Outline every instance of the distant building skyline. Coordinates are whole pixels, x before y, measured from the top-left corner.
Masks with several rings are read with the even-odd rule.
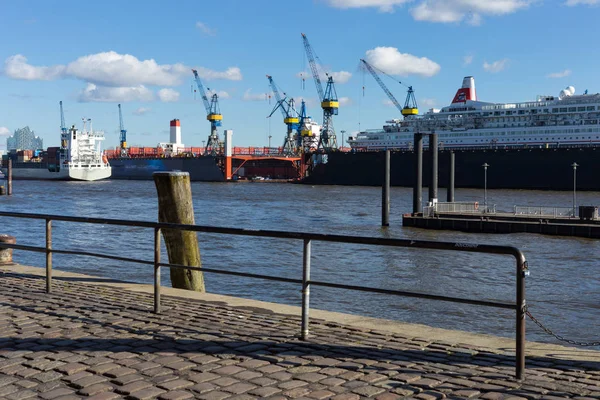
[[[15,130],[13,136],[9,136],[7,139],[7,151],[14,150],[32,150],[43,149],[43,139],[38,136],[35,136],[35,132],[29,128],[29,126],[19,129]]]

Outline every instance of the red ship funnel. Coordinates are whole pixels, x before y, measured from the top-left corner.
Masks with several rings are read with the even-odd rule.
[[[471,100],[475,101],[477,100],[475,88],[475,82],[473,76],[468,76],[463,79],[463,83],[461,88],[457,91],[455,96],[451,104],[460,103],[466,103],[467,100]]]

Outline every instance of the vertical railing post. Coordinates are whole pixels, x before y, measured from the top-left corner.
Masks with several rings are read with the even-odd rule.
[[[310,290],[310,270],[311,248],[311,239],[304,239],[303,256],[303,268],[302,291],[302,314],[301,339],[306,341],[309,334],[309,312]]]
[[[517,258],[516,299],[516,378],[520,380],[524,379],[525,363],[525,314],[527,306],[525,296],[525,278],[528,274],[527,264],[524,255],[519,251]]]
[[[51,252],[52,244],[52,222],[50,219],[46,219],[46,292],[51,294],[52,284],[52,250]]]
[[[161,279],[160,256],[160,235],[161,231],[160,228],[155,228],[154,233],[154,313],[159,314],[161,311],[161,305],[160,301],[161,291]]]

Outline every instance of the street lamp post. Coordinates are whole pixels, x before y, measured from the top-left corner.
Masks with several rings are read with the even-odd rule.
[[[339,131],[341,132],[342,136],[341,148],[343,149],[344,145],[344,135],[346,131],[344,130]]]
[[[573,167],[573,217],[577,216],[576,215],[576,172],[578,166],[579,166],[575,161],[574,163],[570,165]]]
[[[485,162],[482,166],[484,167],[484,205],[486,211],[487,209],[487,170],[490,165],[486,163]]]

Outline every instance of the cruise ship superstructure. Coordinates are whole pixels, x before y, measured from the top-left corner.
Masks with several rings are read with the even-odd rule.
[[[438,133],[439,147],[499,147],[600,144],[600,94],[589,94],[575,95],[575,89],[571,86],[561,91],[558,96],[538,96],[536,101],[517,103],[490,103],[477,100],[474,77],[464,77],[462,86],[457,92],[451,104],[439,110],[432,109],[423,115],[406,117],[402,120],[398,119],[387,121],[383,129],[367,130],[349,138],[348,142],[353,149],[370,151],[389,149],[412,149],[415,132],[429,133],[433,132]],[[424,144],[428,145],[428,134],[424,139]]]

